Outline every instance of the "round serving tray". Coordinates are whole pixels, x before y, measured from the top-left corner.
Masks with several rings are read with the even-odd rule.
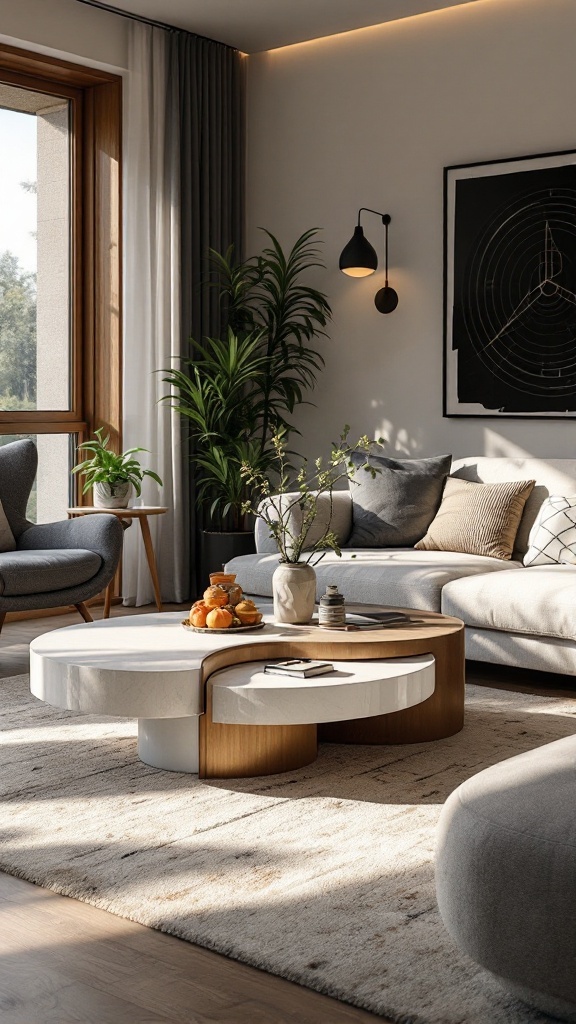
[[[189,620],[182,620],[182,626],[189,631],[208,634],[224,634],[238,633],[259,630],[265,627],[265,621],[254,625],[245,625],[238,627],[230,627],[221,629],[217,629],[205,627],[198,627],[190,625]]]

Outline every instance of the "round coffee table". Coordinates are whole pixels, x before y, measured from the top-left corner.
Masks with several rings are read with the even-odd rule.
[[[259,632],[228,634],[195,633],[181,628],[181,613],[127,616],[55,630],[35,639],[31,645],[31,692],[46,703],[84,713],[138,718],[138,754],[145,762],[171,771],[198,772],[201,777],[232,777],[270,774],[308,764],[316,756],[317,728],[321,740],[349,743],[395,743],[420,742],[450,735],[462,729],[464,705],[464,626],[460,620],[428,612],[408,610],[414,622],[367,632],[344,633],[307,626],[275,625],[265,602],[261,602],[267,625]],[[294,682],[288,678],[274,684],[258,682],[260,662],[291,657],[309,657],[333,661],[338,667],[330,685],[326,676]],[[283,718],[270,722],[273,705],[284,702]],[[298,700],[307,701],[309,722],[303,722]],[[224,683],[219,673],[234,666],[237,672]],[[292,706],[294,722],[288,721]]]

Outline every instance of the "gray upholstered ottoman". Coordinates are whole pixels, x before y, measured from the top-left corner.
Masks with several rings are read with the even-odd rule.
[[[522,999],[559,1018],[576,1022],[576,735],[514,757],[479,773],[456,789],[448,799],[440,818],[436,865],[437,896],[442,917],[456,944]]]

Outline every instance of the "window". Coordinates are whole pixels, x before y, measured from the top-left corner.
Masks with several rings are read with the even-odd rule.
[[[115,76],[0,45],[0,444],[19,436],[33,436],[39,451],[38,480],[29,511],[36,522],[64,517],[67,505],[77,501],[70,475],[76,445],[102,423],[120,444],[120,151],[121,81]]]
[[[68,99],[0,84],[0,194],[3,212],[0,222],[0,407],[3,411],[70,410],[72,397],[70,384],[72,363],[70,317],[71,295],[70,255],[71,247],[70,175],[71,103]]]

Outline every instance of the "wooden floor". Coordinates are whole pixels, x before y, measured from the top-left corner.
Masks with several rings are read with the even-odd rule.
[[[0,873],[0,1024],[160,1024],[166,1022],[241,1024],[355,1024],[382,1019],[188,943]],[[467,680],[482,685],[546,695],[576,698],[576,685],[572,678],[471,663],[468,667]],[[29,671],[29,642],[41,633],[80,621],[76,614],[6,623],[0,637],[0,678]],[[113,615],[146,613],[154,608],[129,609],[113,607]],[[167,606],[165,610],[176,610],[181,606]],[[92,609],[95,619],[102,613]]]

